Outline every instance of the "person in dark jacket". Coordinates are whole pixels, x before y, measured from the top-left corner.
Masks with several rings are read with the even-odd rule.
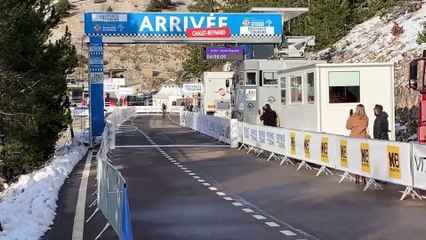
[[[389,136],[388,134],[389,130],[388,115],[387,113],[383,111],[383,106],[377,104],[374,109],[374,113],[376,117],[375,121],[374,122],[374,130],[373,135],[374,139],[376,139],[389,140]]]
[[[276,127],[277,116],[276,112],[272,110],[269,104],[265,104],[265,106],[261,109],[263,110],[260,117],[260,120],[263,121],[263,125],[268,126],[272,126]]]

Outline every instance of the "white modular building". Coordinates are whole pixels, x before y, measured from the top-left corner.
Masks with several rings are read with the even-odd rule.
[[[248,123],[261,124],[259,117],[259,110],[266,104],[270,104],[272,109],[279,113],[281,97],[278,73],[279,71],[296,67],[317,63],[323,63],[326,61],[308,60],[301,58],[292,58],[290,59],[276,60],[256,59],[243,61],[238,68],[234,76],[233,86],[235,94],[232,99],[233,107],[233,117]]]
[[[203,85],[203,89],[201,97],[201,111],[205,114],[212,114],[216,116],[230,118],[231,116],[231,94],[230,87],[232,83],[234,72],[204,72],[202,78]]]
[[[287,69],[278,72],[280,98],[278,110],[280,117],[282,127],[299,130],[304,130],[329,133],[343,135],[348,135],[350,131],[346,129],[346,124],[351,108],[354,112],[357,104],[364,104],[366,111],[369,120],[369,131],[372,136],[373,131],[374,115],[373,109],[376,104],[380,104],[388,114],[389,125],[390,131],[389,135],[390,139],[395,139],[395,127],[394,121],[395,117],[394,102],[394,65],[390,63],[346,63],[341,64],[314,64]]]

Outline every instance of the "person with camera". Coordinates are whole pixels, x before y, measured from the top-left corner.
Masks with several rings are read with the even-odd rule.
[[[262,111],[259,110],[260,115],[261,113],[260,120],[263,121],[263,125],[267,126],[271,126],[276,127],[277,125],[277,116],[276,112],[272,110],[269,104],[265,104],[265,105],[262,109]]]
[[[370,138],[368,132],[368,122],[369,120],[365,112],[365,108],[362,104],[358,104],[356,107],[354,114],[352,108],[350,111],[350,115],[346,123],[346,128],[351,131],[350,134],[351,137],[362,138]],[[365,177],[360,178],[360,176],[359,175],[355,175],[355,183],[360,183],[362,178],[362,182],[366,183],[366,181]]]

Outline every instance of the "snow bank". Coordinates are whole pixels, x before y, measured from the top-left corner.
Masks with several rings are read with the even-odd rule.
[[[65,153],[54,157],[51,163],[36,172],[21,176],[17,182],[13,184],[3,192],[3,199],[0,203],[0,221],[3,227],[3,232],[0,232],[0,240],[38,240],[49,228],[55,218],[57,205],[58,193],[65,180],[73,169],[76,164],[81,160],[88,150],[86,146],[73,146]]]

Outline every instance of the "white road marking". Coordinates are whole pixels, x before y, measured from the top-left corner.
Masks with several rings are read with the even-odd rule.
[[[187,170],[187,168],[183,167],[182,170]]]
[[[261,215],[251,215],[258,220],[264,220],[267,218]]]
[[[222,192],[216,192],[217,195],[222,196],[226,196],[226,194]]]
[[[204,186],[211,186],[211,184],[207,183],[203,183]]]
[[[248,213],[253,213],[254,211],[248,208],[245,208],[241,210],[245,212]]]
[[[192,173],[188,173],[188,175],[193,176],[197,175],[196,174],[191,172]]]
[[[284,230],[279,232],[287,236],[295,236],[297,235],[293,232],[289,230]]]
[[[230,197],[224,197],[224,199],[228,201],[232,201],[234,199]]]
[[[201,177],[197,176],[193,176],[194,179],[199,179]]]
[[[243,204],[236,202],[231,203],[235,206],[243,206]]]
[[[186,173],[191,173],[191,171],[189,170],[185,170]],[[183,168],[182,167],[182,169],[183,169]]]
[[[209,145],[205,144],[201,145],[160,145],[155,144],[151,145],[119,145],[115,147],[118,148],[155,148],[159,147],[164,148],[228,148],[231,146],[227,145]]]
[[[210,187],[208,188],[212,191],[216,191],[219,190],[215,187]]]
[[[78,194],[78,198],[76,206],[74,221],[73,227],[72,240],[82,240],[83,238],[84,231],[85,215],[85,209],[86,199],[88,180],[90,172],[91,163],[92,157],[92,151],[89,151],[86,159],[85,166],[83,172],[79,190]]]
[[[197,179],[199,180],[197,181],[202,183],[206,181],[202,179]]]
[[[179,162],[177,165],[179,167],[183,167],[183,164],[182,166]]]
[[[265,222],[265,224],[271,227],[280,227],[280,225],[276,224],[278,223],[272,222]]]

